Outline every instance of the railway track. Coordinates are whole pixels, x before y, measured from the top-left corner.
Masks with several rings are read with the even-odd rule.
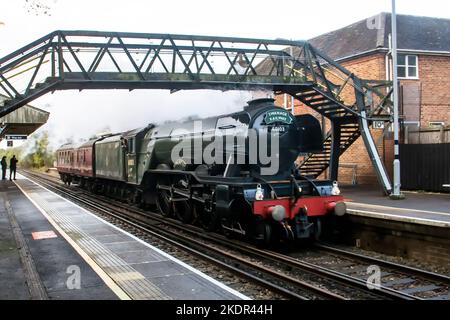
[[[394,290],[400,291],[408,294],[416,298],[425,299],[446,300],[450,300],[450,277],[445,275],[381,259],[357,253],[347,250],[325,243],[315,243],[316,253],[322,256],[327,255],[332,256],[343,262],[338,268],[347,273],[353,274],[353,277],[361,276],[361,271],[365,271],[370,266],[374,266],[378,267],[382,274],[380,281],[380,286],[395,288]]]
[[[274,270],[255,263],[251,262],[222,249],[216,248],[206,248],[204,243],[195,240],[182,234],[161,229],[158,222],[140,219],[137,219],[135,214],[131,215],[120,206],[95,199],[80,196],[80,192],[75,193],[52,178],[27,171],[21,171],[21,174],[40,184],[48,189],[57,193],[66,198],[105,216],[111,217],[117,221],[128,225],[143,233],[163,241],[188,253],[196,256],[208,262],[216,265],[234,274],[260,286],[268,289],[285,298],[305,300],[314,299],[345,299],[345,298],[331,292],[301,281],[291,278],[279,273]]]
[[[24,175],[52,190],[76,202],[120,221],[180,248],[238,275],[289,299],[348,299],[352,298],[365,299],[403,299],[412,300],[439,297],[445,298],[449,292],[450,278],[445,276],[354,253],[323,244],[318,244],[306,252],[313,254],[305,255],[304,251],[287,253],[282,253],[260,249],[243,242],[229,239],[217,234],[207,233],[196,227],[182,224],[178,221],[166,219],[157,214],[132,207],[106,197],[91,194],[79,188],[64,186],[57,178],[46,175],[22,171]],[[370,265],[380,268],[380,283],[372,283],[371,290],[367,284],[367,273],[362,272]],[[331,265],[333,259],[338,261]],[[163,223],[166,228],[160,228]]]

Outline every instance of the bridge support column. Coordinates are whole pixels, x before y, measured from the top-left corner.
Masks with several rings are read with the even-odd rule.
[[[339,160],[340,154],[341,127],[341,123],[337,120],[333,120],[335,121],[332,121],[332,133],[331,152],[329,168],[329,179],[333,181],[337,181],[338,177]]]
[[[383,163],[378,153],[375,143],[371,134],[369,126],[369,122],[367,119],[368,115],[366,111],[364,95],[359,88],[363,88],[360,80],[354,77],[355,89],[355,93],[357,106],[360,113],[359,122],[359,126],[361,134],[373,166],[377,175],[377,177],[386,195],[389,195],[392,191],[392,187],[390,181]]]

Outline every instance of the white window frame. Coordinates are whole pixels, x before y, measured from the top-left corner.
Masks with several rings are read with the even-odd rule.
[[[397,63],[397,70],[399,66],[404,67],[405,67],[405,75],[404,77],[398,76],[399,79],[419,79],[419,62],[418,55],[403,53],[398,53],[398,56],[402,55],[405,56],[405,64],[403,65],[401,65]],[[409,67],[413,67],[413,66],[409,66],[408,61],[408,57],[411,56],[412,56],[416,58],[416,64],[414,67],[416,68],[416,76],[413,77],[408,75],[409,71],[408,70]],[[397,72],[398,74],[398,69]]]
[[[445,126],[445,122],[443,121],[429,121],[428,124],[429,127],[436,127]]]
[[[416,125],[419,129],[420,125],[420,122],[418,121],[403,121],[403,124],[406,125]]]

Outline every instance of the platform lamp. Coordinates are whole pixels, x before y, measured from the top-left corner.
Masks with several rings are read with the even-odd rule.
[[[396,19],[395,0],[392,0],[391,26],[392,26],[391,34],[392,44],[393,77],[393,92],[394,134],[394,147],[393,176],[393,190],[391,194],[390,193],[390,198],[395,200],[400,199],[404,199],[404,195],[401,193],[400,188],[401,185],[400,180],[400,170],[399,147],[399,118],[398,91],[397,58],[397,36]]]

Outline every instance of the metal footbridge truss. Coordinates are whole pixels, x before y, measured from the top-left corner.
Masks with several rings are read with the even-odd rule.
[[[79,89],[168,89],[173,91],[191,89],[239,90],[267,90],[291,95],[331,121],[331,129],[325,137],[324,152],[307,155],[301,165],[301,171],[306,175],[317,177],[329,167],[330,179],[337,179],[339,157],[361,134],[381,184],[387,194],[391,191],[390,183],[369,130],[374,120],[390,121],[390,83],[379,81],[367,81],[360,79],[306,42],[184,35],[129,33],[86,31],[55,31],[27,45],[0,59],[0,93],[8,97],[0,106],[0,118],[46,93],[58,90]]]

